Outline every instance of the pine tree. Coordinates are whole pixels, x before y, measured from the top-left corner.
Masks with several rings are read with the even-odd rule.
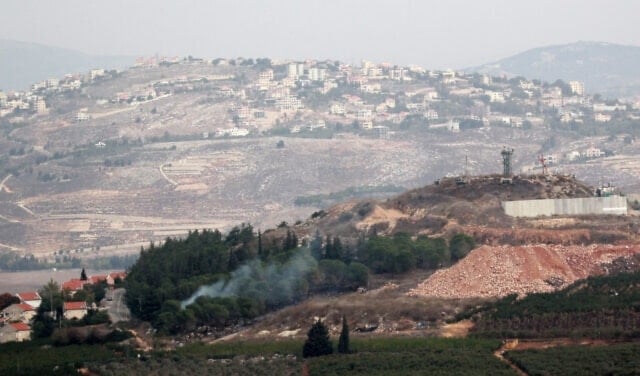
[[[288,250],[293,248],[292,245],[292,234],[290,230],[287,230],[286,237],[283,243],[283,250]]]
[[[258,240],[257,238],[258,243],[257,248],[258,256],[261,257],[263,256],[263,250],[262,239],[262,235],[260,229],[258,231]]]
[[[349,243],[345,243],[344,249],[341,256],[341,260],[346,264],[348,265],[349,264],[353,261],[354,257],[354,252],[352,247]]]
[[[84,268],[82,268],[80,279],[83,281],[87,281],[88,279],[88,277],[87,276]]]
[[[316,232],[314,237],[311,241],[310,244],[311,252],[312,256],[318,260],[322,259],[323,254],[322,243],[322,237],[319,231],[316,228]]]
[[[333,242],[333,257],[331,258],[338,260],[342,258],[343,250],[343,249],[340,238],[338,237],[334,237]]]
[[[331,259],[333,258],[333,247],[330,234],[326,236],[325,247],[325,251],[324,258]]]
[[[332,344],[329,337],[328,330],[321,320],[318,320],[311,328],[308,333],[308,337],[303,347],[303,358],[327,355],[331,354],[333,350]]]
[[[345,354],[346,354],[350,353],[349,344],[349,330],[347,322],[346,317],[347,316],[343,315],[342,322],[342,328],[338,344],[338,353]]]

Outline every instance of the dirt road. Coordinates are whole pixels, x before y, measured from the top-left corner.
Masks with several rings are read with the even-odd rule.
[[[114,324],[120,321],[128,321],[130,318],[130,312],[124,300],[125,290],[124,288],[119,288],[114,290],[107,293],[107,297],[111,297],[113,299],[108,302],[108,312],[110,319]]]

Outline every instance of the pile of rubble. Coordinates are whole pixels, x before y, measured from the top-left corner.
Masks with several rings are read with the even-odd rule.
[[[439,270],[407,294],[414,296],[427,296],[447,298],[497,297],[513,294],[523,295],[533,292],[549,292],[566,286],[579,279],[585,278],[591,275],[604,274],[613,261],[622,257],[631,257],[640,253],[640,245],[624,245],[620,246],[602,245],[578,246],[546,245],[511,246],[483,246],[474,250],[465,258],[450,268]]]

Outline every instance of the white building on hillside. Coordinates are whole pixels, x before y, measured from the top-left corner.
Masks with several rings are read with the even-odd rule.
[[[572,93],[577,95],[579,96],[583,96],[585,92],[584,83],[585,82],[577,81],[571,81],[568,83],[571,89]]]

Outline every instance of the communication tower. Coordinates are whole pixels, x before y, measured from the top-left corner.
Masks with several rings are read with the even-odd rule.
[[[511,164],[511,158],[515,150],[511,148],[511,149],[504,147],[501,153],[503,160],[503,175],[506,179],[507,178],[511,177],[512,173]]]

